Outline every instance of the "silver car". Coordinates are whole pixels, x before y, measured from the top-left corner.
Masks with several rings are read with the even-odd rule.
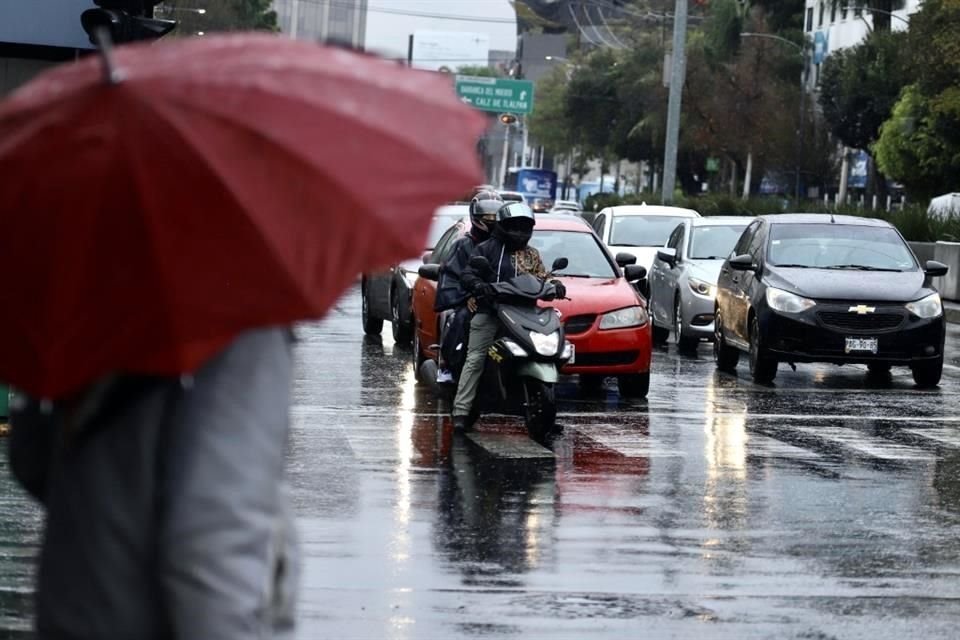
[[[673,330],[679,348],[684,351],[695,350],[701,339],[712,339],[716,287],[721,267],[745,228],[755,218],[711,216],[684,220],[671,233],[664,248],[659,249],[648,276],[650,291],[649,309],[653,322],[653,339],[655,344],[664,344]]]

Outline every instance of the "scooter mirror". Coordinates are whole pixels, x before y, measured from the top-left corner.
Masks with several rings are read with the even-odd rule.
[[[551,269],[552,272],[557,272],[566,269],[569,264],[569,260],[565,257],[559,257],[554,260]]]

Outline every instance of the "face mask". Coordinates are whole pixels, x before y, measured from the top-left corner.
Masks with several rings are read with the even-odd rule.
[[[515,231],[509,231],[504,233],[505,239],[505,245],[508,250],[513,251],[517,251],[527,246],[532,236],[532,230],[517,230]]]

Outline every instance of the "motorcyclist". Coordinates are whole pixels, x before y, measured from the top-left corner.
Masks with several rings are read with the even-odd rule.
[[[466,429],[484,367],[487,351],[496,338],[498,325],[490,299],[494,292],[492,283],[507,281],[524,272],[542,279],[548,276],[539,252],[528,244],[532,236],[535,220],[532,210],[524,203],[511,202],[502,206],[497,213],[497,223],[490,239],[476,246],[471,256],[484,256],[491,266],[490,273],[480,273],[467,264],[460,278],[462,286],[473,295],[477,302],[477,310],[471,321],[467,357],[460,377],[452,414],[455,429]],[[565,287],[558,281],[553,281],[557,288],[557,297],[565,297]]]
[[[459,368],[456,360],[464,355],[470,316],[476,309],[476,301],[462,285],[461,276],[475,247],[489,238],[497,219],[497,212],[504,203],[499,194],[491,190],[481,190],[471,200],[469,212],[471,225],[470,230],[454,244],[450,257],[442,266],[435,303],[435,311],[453,310],[453,316],[442,325],[440,344],[441,361],[437,377],[438,383],[454,381],[452,370]]]

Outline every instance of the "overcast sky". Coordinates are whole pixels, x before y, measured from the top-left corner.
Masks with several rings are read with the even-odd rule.
[[[445,31],[485,34],[489,36],[489,46],[491,50],[516,51],[516,35],[515,12],[508,0],[368,0],[366,49],[398,57],[406,57],[409,35],[418,30]],[[403,12],[430,15],[402,15]],[[459,17],[468,17],[470,20],[458,20]],[[464,60],[463,65],[470,64]]]

